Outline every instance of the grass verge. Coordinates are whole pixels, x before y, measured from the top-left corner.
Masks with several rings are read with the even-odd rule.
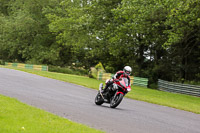
[[[188,96],[190,95],[177,94],[166,92],[151,89],[143,88],[145,87],[132,86],[132,91],[125,96],[132,99],[134,99],[151,103],[167,106],[183,110],[188,111],[195,113],[200,114],[200,98],[198,97]],[[40,71],[36,71],[24,69],[15,68],[15,69],[35,74],[46,77],[64,81],[84,86],[89,88],[98,89],[98,85],[103,81],[99,81],[95,79],[87,78],[89,77],[80,76],[65,74],[50,72]]]
[[[76,123],[71,121],[44,111],[28,105],[22,103],[15,99],[0,95],[0,132],[3,133],[24,133],[22,132],[31,133],[90,133],[90,132],[94,133],[98,133],[103,132],[98,130],[90,128],[84,125]]]
[[[133,86],[133,91],[132,91],[129,93],[127,95],[128,98],[134,99],[151,103],[167,106],[172,107],[174,108],[183,110],[195,113],[200,114],[200,98],[198,97],[191,96],[187,95],[173,93],[165,92],[157,90],[149,89],[141,87],[135,86]]]

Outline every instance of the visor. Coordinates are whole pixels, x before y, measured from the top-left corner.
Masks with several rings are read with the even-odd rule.
[[[126,71],[126,74],[130,75],[131,73],[132,72]]]

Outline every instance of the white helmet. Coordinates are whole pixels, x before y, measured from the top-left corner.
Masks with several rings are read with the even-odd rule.
[[[130,75],[132,71],[132,68],[129,66],[125,66],[123,70],[125,73],[125,74]]]

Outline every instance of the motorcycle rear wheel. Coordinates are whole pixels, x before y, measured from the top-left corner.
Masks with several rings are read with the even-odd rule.
[[[95,98],[95,103],[96,105],[100,105],[104,103],[104,101],[101,95],[100,96],[100,92],[99,91]]]
[[[121,102],[123,98],[123,94],[119,93],[119,94],[115,96],[115,97],[111,99],[110,106],[112,108],[114,108],[118,106]]]

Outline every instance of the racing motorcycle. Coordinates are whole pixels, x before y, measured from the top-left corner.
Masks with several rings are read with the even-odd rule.
[[[99,90],[98,93],[95,98],[95,104],[98,105],[102,105],[104,103],[109,103],[111,108],[114,108],[118,106],[121,102],[123,98],[131,89],[130,85],[129,84],[128,79],[126,77],[122,77],[124,78],[116,79],[114,80],[113,84],[109,86],[105,92],[102,91],[103,87],[103,83],[102,82],[99,86]]]

